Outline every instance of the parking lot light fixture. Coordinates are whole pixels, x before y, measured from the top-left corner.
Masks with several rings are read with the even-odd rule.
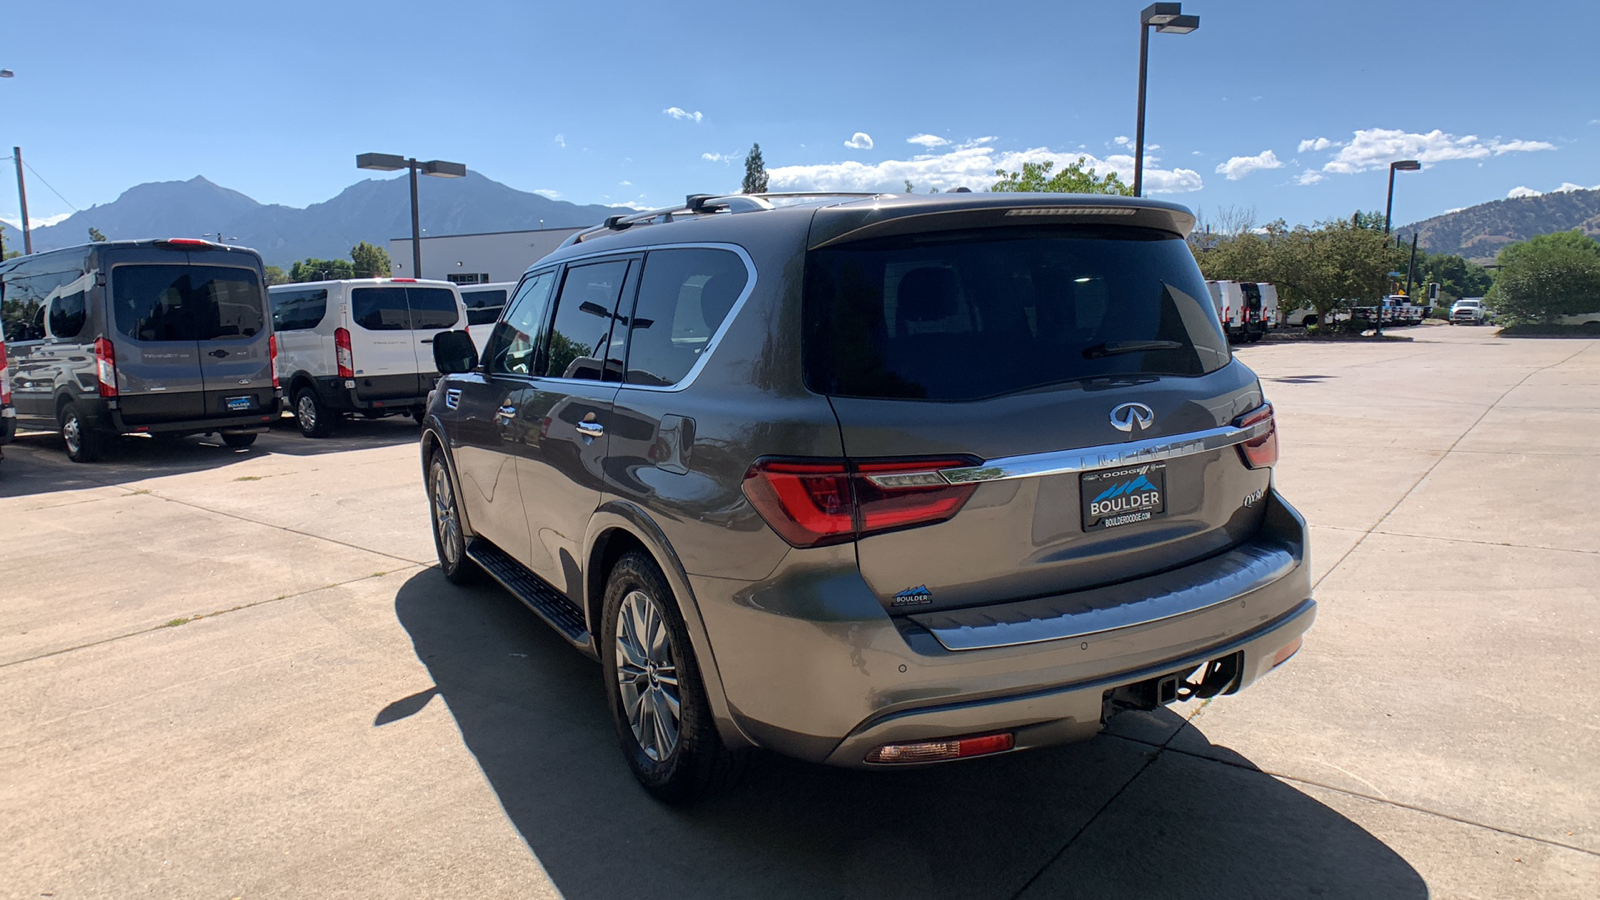
[[[1148,65],[1148,40],[1151,27],[1161,33],[1186,34],[1197,30],[1199,26],[1199,16],[1182,14],[1181,3],[1152,3],[1141,12],[1141,33],[1133,192],[1136,197],[1142,196],[1142,180],[1147,73]]]
[[[409,170],[412,230],[413,269],[410,277],[421,278],[420,241],[421,233],[418,200],[418,172],[435,177],[455,178],[465,177],[467,171],[464,164],[440,160],[432,160],[420,162],[416,159],[391,154],[373,153],[363,153],[357,155],[357,168],[384,171]]]
[[[1386,203],[1385,222],[1385,235],[1391,234],[1391,217],[1395,178],[1395,171],[1413,171],[1420,170],[1421,166],[1420,162],[1416,160],[1401,160],[1390,163],[1388,190],[1388,198]]]

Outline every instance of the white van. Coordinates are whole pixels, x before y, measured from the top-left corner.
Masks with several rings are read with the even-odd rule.
[[[470,333],[481,357],[484,352],[489,336],[517,282],[500,282],[457,286],[466,310],[468,324],[480,330]]]
[[[1206,282],[1212,301],[1230,342],[1258,342],[1271,324],[1277,312],[1278,302],[1275,286],[1269,283],[1242,282],[1227,280]],[[1270,312],[1267,304],[1270,300]]]
[[[345,413],[357,412],[371,418],[394,414],[412,414],[420,423],[427,396],[437,379],[431,345],[438,332],[470,328],[467,311],[454,283],[396,278],[339,280],[282,285],[270,287],[281,381],[302,434],[310,438],[327,436]]]

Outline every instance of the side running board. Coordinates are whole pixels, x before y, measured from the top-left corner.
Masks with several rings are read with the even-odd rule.
[[[488,573],[570,641],[581,646],[590,644],[590,635],[586,629],[584,613],[559,591],[540,578],[492,543],[475,537],[466,548],[467,555]]]

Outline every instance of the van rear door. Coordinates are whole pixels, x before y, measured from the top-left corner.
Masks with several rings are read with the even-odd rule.
[[[135,426],[162,422],[203,418],[205,403],[198,321],[191,304],[190,269],[186,252],[154,249],[136,249],[117,254],[123,261],[109,266],[108,285],[112,318],[118,335],[113,345],[119,408],[125,423]]]
[[[189,279],[197,309],[202,314],[200,357],[205,399],[203,412],[206,418],[268,415],[275,411],[276,394],[272,384],[272,366],[266,292],[258,271],[244,266],[209,264],[193,265]],[[220,254],[190,254],[193,263]]]

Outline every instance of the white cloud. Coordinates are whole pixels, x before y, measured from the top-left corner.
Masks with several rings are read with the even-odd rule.
[[[951,142],[946,139],[931,134],[921,133],[906,139],[908,143],[917,144],[926,148],[930,148],[945,146]]]
[[[699,111],[690,112],[676,106],[672,106],[662,111],[664,114],[668,115],[677,120],[688,120],[699,124],[703,119],[703,113]]]
[[[552,200],[558,200],[563,196],[562,192],[552,189],[536,189],[531,192],[540,195]]]
[[[1114,136],[1112,143],[1117,146],[1126,147],[1131,147],[1133,141],[1127,136],[1123,135]]]
[[[1224,174],[1228,180],[1240,180],[1254,171],[1279,168],[1284,165],[1269,148],[1254,156],[1236,156],[1217,166],[1215,170],[1217,174]]]
[[[1334,142],[1324,137],[1319,137],[1312,139],[1306,139],[1299,142],[1297,152],[1303,153],[1308,152],[1319,152],[1334,146]]]
[[[32,229],[37,229],[55,225],[69,217],[72,213],[63,213],[45,217],[29,215],[29,221]],[[21,231],[21,218],[19,213],[16,217],[0,217],[0,221],[10,228]]]
[[[728,162],[732,159],[731,155],[725,154],[718,152],[706,152],[701,154],[701,159],[706,161],[715,162]]]
[[[1577,184],[1569,182],[1565,182],[1559,187],[1554,189],[1553,193],[1565,193],[1577,191],[1594,190],[1600,190],[1600,185],[1596,185],[1592,187],[1587,187]]]
[[[563,149],[565,149],[567,145],[564,135],[565,134],[559,133],[553,137],[553,142]]]
[[[1462,211],[1466,208],[1464,207],[1458,207],[1452,208],[1446,210],[1444,214],[1451,214]]]
[[[989,146],[996,138],[984,137],[966,141],[938,154],[919,155],[911,159],[892,159],[870,164],[853,161],[769,168],[770,186],[773,190],[829,190],[901,192],[905,181],[910,180],[919,191],[963,187],[982,192],[997,180],[994,170],[1019,171],[1025,162],[1053,161],[1058,169],[1084,156],[1085,167],[1097,169],[1098,173],[1116,172],[1125,182],[1132,182],[1133,156],[1120,153],[1103,159],[1079,152],[1059,153],[1043,147],[1009,152]],[[1174,193],[1200,190],[1204,186],[1200,174],[1192,169],[1155,169],[1156,158],[1147,155],[1143,178],[1148,193]]]
[[[624,180],[619,182],[619,186],[631,186],[634,184],[628,180]]]
[[[1323,166],[1323,171],[1336,174],[1350,174],[1383,168],[1391,162],[1402,159],[1415,159],[1425,164],[1462,159],[1477,159],[1514,152],[1529,152],[1556,149],[1554,145],[1543,141],[1514,140],[1506,141],[1496,139],[1485,141],[1474,135],[1456,136],[1436,129],[1426,134],[1405,132],[1397,129],[1367,129],[1355,131],[1353,138],[1333,159]]]
[[[853,149],[870,149],[874,147],[874,142],[870,135],[863,132],[855,132],[851,139],[843,143],[845,147]]]
[[[1325,180],[1325,176],[1319,172],[1314,170],[1305,170],[1295,180],[1298,185],[1312,185]]]
[[[1508,192],[1507,198],[1510,199],[1541,196],[1543,192],[1532,189],[1525,186],[1519,186],[1512,189]]]

